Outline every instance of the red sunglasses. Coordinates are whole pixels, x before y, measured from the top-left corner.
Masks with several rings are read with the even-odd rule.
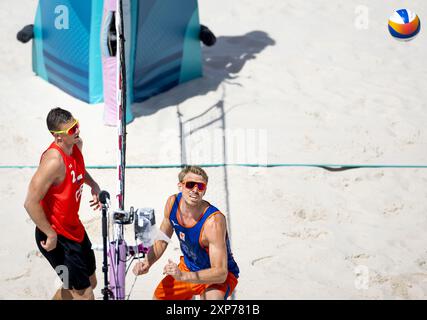
[[[188,181],[184,183],[184,184],[187,189],[191,190],[197,185],[198,190],[200,191],[204,191],[206,189],[206,185],[205,183],[190,181]]]

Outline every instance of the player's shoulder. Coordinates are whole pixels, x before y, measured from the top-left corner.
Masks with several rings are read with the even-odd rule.
[[[177,194],[173,194],[169,196],[167,200],[167,203],[171,203],[172,201],[172,204],[175,200],[177,196]]]
[[[65,169],[65,165],[61,154],[58,150],[54,149],[49,149],[42,155],[39,167],[38,166],[37,175],[42,176],[49,177],[47,176],[56,177],[60,177],[63,173]]]
[[[217,211],[212,212],[208,218],[207,217],[206,224],[207,226],[224,227],[226,227],[226,220],[225,215],[219,210],[215,210]]]
[[[171,208],[176,200],[177,196],[177,194],[173,194],[169,196],[166,202],[166,205]]]
[[[169,196],[166,202],[165,209],[165,217],[169,218],[173,206],[177,196],[178,195],[174,194]]]
[[[214,239],[219,239],[223,237],[224,237],[227,232],[227,228],[225,216],[219,211],[215,211],[211,213],[211,214],[207,219],[204,224],[204,234],[208,242],[213,241],[217,241]]]
[[[63,159],[61,154],[59,150],[52,148],[50,149],[49,149],[42,155],[40,164],[44,166],[55,167],[60,167],[64,165]]]

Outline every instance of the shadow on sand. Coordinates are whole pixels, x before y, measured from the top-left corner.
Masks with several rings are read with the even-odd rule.
[[[135,118],[150,115],[155,113],[159,110],[166,107],[178,105],[190,98],[195,96],[204,95],[212,91],[216,91],[223,81],[236,79],[246,63],[250,60],[256,59],[256,55],[269,46],[275,45],[275,41],[269,37],[267,33],[262,31],[253,31],[241,36],[219,36],[216,43],[213,47],[203,47],[203,61],[204,75],[203,77],[178,86],[164,93],[160,94],[140,103],[133,103],[132,110]]]

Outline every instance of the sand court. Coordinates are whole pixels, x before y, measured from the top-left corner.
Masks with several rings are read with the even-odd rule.
[[[334,172],[304,165],[337,164],[346,165],[427,166],[427,93],[424,88],[427,81],[427,34],[422,30],[416,39],[408,43],[399,42],[390,37],[386,22],[393,10],[407,4],[403,1],[371,1],[368,5],[368,27],[359,25],[363,9],[358,1],[313,1],[307,2],[266,0],[262,4],[244,0],[237,3],[199,1],[200,19],[217,34],[217,45],[203,49],[204,77],[174,88],[141,104],[133,104],[135,120],[127,126],[127,164],[142,167],[126,170],[126,206],[153,207],[159,224],[167,197],[175,192],[179,169],[169,167],[186,162],[205,164],[228,163],[302,165],[269,168],[229,167],[206,167],[210,184],[205,198],[227,215],[233,251],[241,272],[235,299],[425,299],[427,295],[427,217],[427,168],[363,168]],[[116,187],[116,170],[97,167],[116,165],[117,129],[103,125],[103,104],[90,105],[73,98],[37,77],[31,72],[31,46],[16,42],[16,32],[33,21],[37,0],[24,0],[12,4],[1,2],[2,21],[0,59],[0,151],[0,218],[2,228],[0,251],[0,299],[50,299],[59,284],[56,276],[37,249],[34,238],[34,225],[23,207],[27,186],[36,169],[18,166],[37,166],[41,154],[51,141],[45,122],[48,111],[57,105],[66,108],[80,121],[85,160],[91,174],[104,189],[114,194]],[[127,276],[127,288],[132,290],[130,299],[150,299],[168,258],[178,262],[179,243],[175,235],[165,254],[148,273],[134,281],[134,275]],[[90,190],[85,187],[82,198],[80,216],[93,242],[101,244],[101,215],[89,208]],[[102,298],[102,252],[97,252],[97,299]],[[421,0],[409,4],[422,20],[427,18],[427,5]],[[166,166],[154,170],[143,166]],[[131,229],[126,232],[132,244]]]

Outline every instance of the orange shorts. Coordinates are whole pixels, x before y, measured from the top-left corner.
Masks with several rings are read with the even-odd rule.
[[[200,295],[204,293],[208,288],[214,288],[224,292],[224,299],[230,296],[235,288],[238,282],[237,278],[235,277],[233,273],[229,272],[227,278],[225,282],[221,284],[198,284],[186,282],[178,281],[174,279],[171,275],[166,276],[159,284],[155,290],[154,295],[157,299],[162,300],[191,300],[194,295]],[[185,266],[184,258],[181,256],[179,265],[178,266],[180,270],[186,272],[190,271],[186,265]]]

